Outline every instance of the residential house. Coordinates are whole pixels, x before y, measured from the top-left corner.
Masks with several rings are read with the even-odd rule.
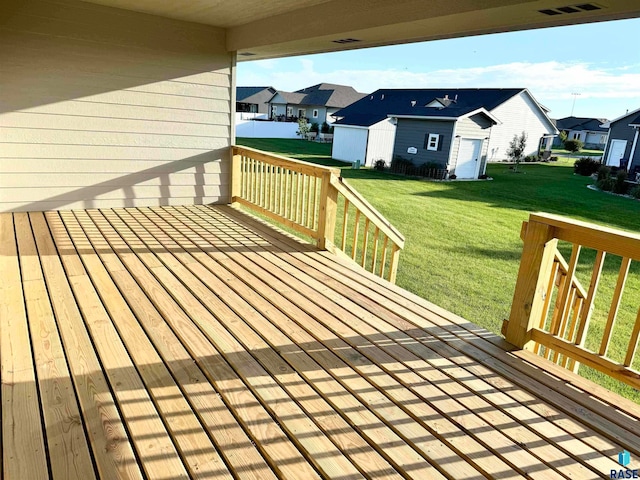
[[[601,125],[608,130],[608,141],[603,156],[606,165],[618,167],[625,167],[630,171],[640,171],[640,149],[638,140],[640,128],[640,108]]]
[[[567,135],[567,139],[578,140],[583,142],[585,148],[594,149],[604,149],[608,138],[608,129],[601,126],[608,120],[602,119],[571,116],[556,120],[556,127],[559,132],[563,132]],[[562,143],[559,137],[555,137],[553,146],[561,147]]]
[[[267,114],[269,110],[268,102],[276,92],[276,89],[272,87],[236,87],[236,112],[257,113],[262,113]]]
[[[333,157],[345,161],[360,160],[369,165],[379,158],[388,162],[396,155],[410,159],[417,165],[433,161],[461,178],[474,178],[484,173],[487,161],[504,160],[512,137],[526,131],[528,138],[526,155],[536,154],[541,146],[550,151],[551,139],[557,132],[546,112],[526,89],[385,89],[379,90],[337,113],[338,120],[334,125]]]
[[[270,118],[275,119],[291,119],[306,118],[311,123],[321,124],[325,122],[330,123],[334,122],[333,114],[342,108],[346,107],[367,95],[356,91],[353,87],[326,83],[322,83],[292,92],[277,91],[269,101],[270,109]]]

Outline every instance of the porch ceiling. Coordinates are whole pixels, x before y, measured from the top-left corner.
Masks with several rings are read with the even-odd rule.
[[[227,49],[238,52],[240,61],[245,60],[344,50],[367,47],[483,34],[638,17],[640,13],[640,3],[626,0],[602,0],[587,3],[598,8],[591,10],[575,7],[586,2],[573,3],[562,0],[397,0],[393,1],[375,0],[274,0],[267,1],[257,0],[188,0],[177,4],[160,0],[92,0],[93,3],[210,25],[227,29]],[[574,12],[548,15],[540,10],[573,7]],[[359,41],[348,43],[334,43],[344,39],[355,39]]]

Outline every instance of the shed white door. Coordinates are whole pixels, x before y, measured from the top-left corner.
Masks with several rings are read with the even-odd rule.
[[[480,155],[482,140],[466,139],[461,139],[458,153],[458,157],[455,172],[457,178],[477,178],[479,166],[480,166]]]
[[[627,141],[625,140],[612,139],[611,142],[606,162],[606,165],[620,167],[620,161],[624,154],[626,147]]]

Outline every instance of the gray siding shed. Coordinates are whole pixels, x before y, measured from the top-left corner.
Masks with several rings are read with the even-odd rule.
[[[454,122],[449,120],[443,121],[399,118],[396,131],[395,145],[393,152],[393,156],[399,156],[412,161],[417,166],[429,162],[437,162],[445,168],[448,162],[451,145],[451,141],[453,134]],[[425,141],[428,134],[437,134],[441,135],[440,145],[438,151],[430,151],[425,148]],[[418,150],[416,154],[410,154],[406,152],[410,147],[414,147]]]

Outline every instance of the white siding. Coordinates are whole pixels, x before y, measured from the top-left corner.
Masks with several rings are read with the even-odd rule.
[[[532,155],[536,153],[540,138],[546,134],[553,134],[554,130],[531,98],[523,91],[492,110],[491,112],[501,123],[492,127],[488,150],[488,161],[501,161],[507,158],[506,154],[510,142],[515,135],[520,135],[524,130],[528,136],[526,155]]]
[[[333,142],[332,147],[332,158],[343,161],[352,162],[359,160],[363,162],[366,157],[368,130],[365,128],[355,128],[348,126],[335,125]]]
[[[69,0],[37,0],[26,2],[13,0],[3,3],[3,22],[0,26],[0,92],[0,211],[6,211],[201,203],[227,201],[230,134],[232,56],[224,48],[224,32],[215,28]]]
[[[366,156],[366,165],[372,166],[376,160],[382,159],[388,164],[390,164],[393,152],[396,129],[396,125],[392,123],[390,119],[386,119],[369,127],[369,134],[367,151]]]

